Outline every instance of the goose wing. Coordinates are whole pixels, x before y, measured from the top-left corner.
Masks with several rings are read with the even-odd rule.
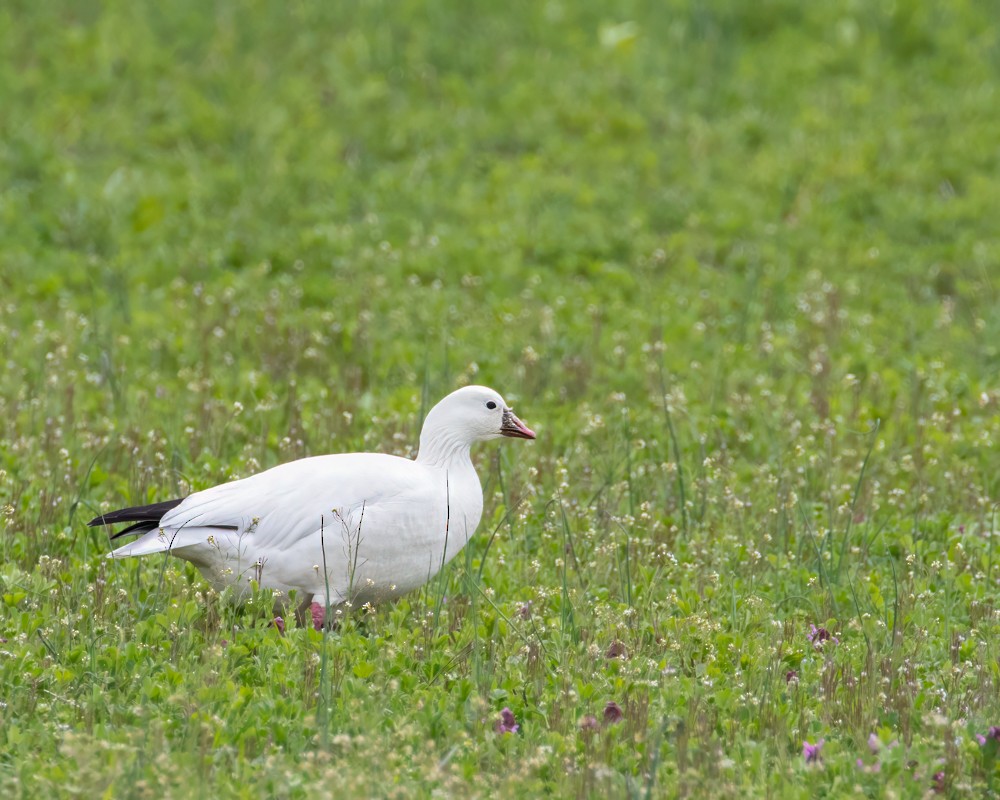
[[[155,529],[111,554],[115,557],[138,555],[212,544],[222,537],[251,537],[255,548],[264,551],[292,550],[301,540],[319,533],[321,528],[336,529],[368,512],[399,506],[426,505],[435,503],[433,483],[426,469],[407,459],[387,455],[362,453],[311,457],[281,465],[249,477],[213,487],[190,495],[163,515]]]

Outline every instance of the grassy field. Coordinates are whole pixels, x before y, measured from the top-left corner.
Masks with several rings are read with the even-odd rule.
[[[581,2],[193,2],[13,0],[0,6],[0,789],[3,797],[717,797],[905,797],[997,793],[1000,726],[1000,551],[994,552],[1000,484],[1000,6],[995,2]],[[361,450],[412,454],[427,404],[468,381],[495,386],[539,434],[537,442],[482,447],[475,453],[487,500],[481,531],[437,581],[399,601],[350,615],[334,633],[272,626],[268,597],[233,608],[181,560],[106,561],[107,535],[83,524],[101,510],[176,496],[307,454]],[[505,707],[520,728],[497,732]]]

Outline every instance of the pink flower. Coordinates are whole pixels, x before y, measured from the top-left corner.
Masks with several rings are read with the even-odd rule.
[[[825,739],[820,739],[814,744],[812,744],[807,741],[803,741],[803,756],[806,763],[817,763],[821,761],[821,750],[825,742]]]
[[[274,626],[278,629],[281,634],[285,634],[285,624],[284,619],[280,616],[275,616],[273,622]]]
[[[519,726],[512,711],[506,706],[501,712],[499,717],[494,726],[494,730],[499,734],[516,733],[519,731]]]

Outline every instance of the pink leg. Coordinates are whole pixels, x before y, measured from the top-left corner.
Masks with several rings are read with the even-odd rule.
[[[325,619],[325,606],[313,601],[310,607],[313,625],[315,630],[322,631]]]

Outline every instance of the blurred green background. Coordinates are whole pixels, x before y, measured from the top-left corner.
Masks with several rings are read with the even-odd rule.
[[[0,472],[5,706],[0,706],[0,784],[13,793],[98,796],[309,796],[343,787],[365,796],[504,795],[721,796],[873,796],[902,780],[915,797],[938,784],[954,792],[992,788],[996,753],[973,737],[999,721],[993,541],[1000,427],[1000,180],[1000,6],[998,2],[510,2],[8,2],[0,7]],[[204,598],[198,577],[179,563],[104,564],[105,534],[82,527],[93,512],[194,490],[306,454],[364,449],[411,454],[424,410],[464,382],[493,384],[540,434],[537,444],[478,453],[488,503],[483,531],[443,583],[383,609],[327,640],[303,630],[281,639],[263,616]],[[590,734],[579,722],[612,700],[625,706],[627,725]],[[873,730],[886,742],[879,774],[856,766]],[[509,705],[523,725],[517,737],[492,734],[493,717]],[[816,650],[804,636],[814,622],[839,632],[837,647]],[[803,763],[805,739],[827,741],[823,765]],[[629,658],[604,658],[617,640]]]

